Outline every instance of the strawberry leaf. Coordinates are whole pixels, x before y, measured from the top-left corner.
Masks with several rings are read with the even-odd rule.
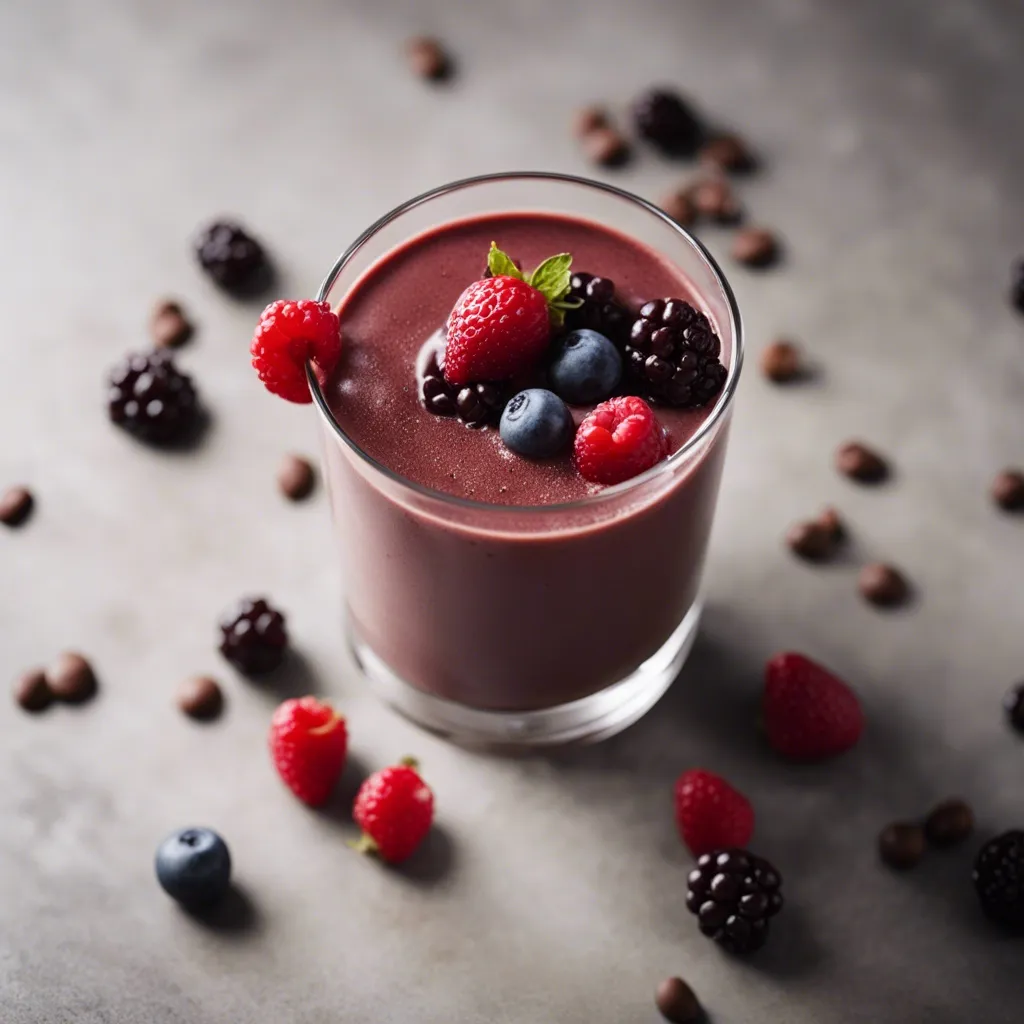
[[[535,269],[526,282],[542,293],[551,305],[564,298],[570,289],[570,270],[572,262],[572,256],[568,253],[561,253],[545,260]]]
[[[510,257],[497,247],[496,243],[492,241],[487,262],[488,268],[493,276],[509,276],[521,280],[525,280],[523,274]]]

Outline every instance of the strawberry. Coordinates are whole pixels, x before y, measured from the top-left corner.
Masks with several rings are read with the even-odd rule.
[[[327,802],[345,764],[347,749],[347,731],[345,719],[329,705],[309,696],[299,699],[286,700],[274,711],[269,736],[269,744],[273,762],[281,778],[299,799],[311,806],[321,806]]]
[[[703,769],[692,769],[681,774],[675,784],[675,816],[682,840],[696,857],[720,849],[747,847],[754,830],[754,810],[748,799],[721,777]]]
[[[432,822],[434,801],[432,792],[418,774],[416,761],[410,758],[375,773],[365,780],[356,796],[352,815],[364,833],[358,843],[353,844],[360,852],[376,854],[387,863],[398,864],[412,855],[428,833]]]
[[[858,697],[846,684],[820,665],[800,653],[779,653],[766,663],[762,713],[769,744],[779,753],[794,760],[816,760],[836,755],[853,747],[860,738],[865,723]]]
[[[451,386],[462,386],[474,383],[507,380],[532,367],[543,356],[551,337],[552,323],[562,324],[565,310],[578,304],[577,300],[569,299],[571,256],[565,253],[551,257],[540,264],[527,278],[515,263],[492,242],[488,258],[488,276],[469,285],[459,297],[447,320],[444,377]]]

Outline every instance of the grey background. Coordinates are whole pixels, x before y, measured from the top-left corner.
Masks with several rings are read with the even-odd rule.
[[[0,483],[26,481],[38,492],[39,512],[23,530],[0,535],[2,666],[6,676],[77,646],[94,658],[103,687],[96,703],[31,719],[0,701],[0,1018],[7,1024],[54,1022],[652,1022],[651,991],[670,972],[690,978],[719,1023],[1018,1021],[1022,946],[998,935],[978,915],[966,876],[980,836],[1022,823],[1024,751],[1002,724],[999,697],[1023,671],[1020,628],[1024,525],[991,510],[985,490],[996,469],[1024,461],[1020,408],[1024,324],[1006,305],[1009,263],[1024,252],[1023,7],[1007,0],[828,3],[809,0],[456,3],[10,0],[0,6]],[[235,211],[267,242],[285,272],[282,294],[311,294],[342,246],[393,203],[454,176],[513,167],[588,171],[566,126],[577,104],[602,99],[618,108],[654,81],[678,84],[713,118],[749,134],[768,164],[741,192],[757,219],[785,233],[787,265],[760,276],[733,270],[751,344],[710,561],[707,626],[678,685],[648,719],[604,746],[515,761],[458,751],[402,722],[367,696],[342,647],[338,586],[324,498],[287,508],[272,484],[280,453],[317,450],[315,415],[262,394],[245,363],[256,309],[217,296],[190,261],[189,236],[209,216]],[[781,865],[790,904],[762,958],[733,963],[699,937],[683,906],[688,859],[674,832],[669,792],[677,772],[697,764],[726,773],[758,807],[757,849]],[[103,373],[123,351],[143,346],[149,306],[164,293],[181,297],[201,327],[183,356],[215,417],[204,445],[191,455],[154,455],[112,429],[103,416]],[[777,648],[807,649],[848,678],[865,698],[870,728],[855,753],[823,767],[789,768],[766,753],[753,727],[762,660]],[[284,692],[325,692],[350,716],[354,765],[332,814],[307,813],[278,784],[263,748],[269,711]],[[415,752],[438,796],[439,830],[406,872],[390,872],[347,851],[346,803],[363,771]],[[178,913],[152,880],[151,851],[172,827],[213,824],[231,843],[245,900],[207,926]],[[215,616],[239,594],[265,590],[287,610],[302,661],[264,688],[234,678],[212,647]],[[874,835],[889,818],[916,814],[951,792],[971,798],[979,815],[979,838],[901,878],[877,866]],[[816,570],[794,562],[779,543],[786,526],[832,500],[849,520],[855,543],[842,563]],[[877,555],[905,567],[920,595],[908,611],[880,615],[855,596],[856,563]],[[761,347],[778,331],[802,341],[821,370],[815,383],[782,392],[752,370]],[[437,31],[458,57],[461,77],[449,88],[427,88],[407,75],[398,49],[414,30]],[[851,434],[893,455],[895,481],[870,492],[845,483],[830,469],[833,447]],[[222,722],[199,728],[171,708],[176,683],[196,670],[218,674],[230,700]],[[631,168],[608,177],[653,198],[686,172],[645,151]],[[727,253],[728,234],[706,231],[712,249]]]

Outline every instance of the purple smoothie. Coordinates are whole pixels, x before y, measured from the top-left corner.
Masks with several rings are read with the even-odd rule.
[[[686,299],[715,319],[680,270],[641,243],[593,222],[548,214],[514,213],[445,223],[390,252],[363,274],[339,304],[345,354],[324,394],[339,428],[371,460],[402,480],[462,501],[454,502],[410,488],[361,458],[329,431],[326,449],[327,476],[342,550],[350,616],[357,637],[405,681],[430,694],[479,709],[521,711],[553,707],[595,693],[628,675],[664,644],[696,599],[724,454],[727,417],[722,417],[691,452],[644,484],[617,489],[607,500],[575,471],[569,454],[546,462],[527,461],[506,450],[495,430],[471,430],[457,420],[429,414],[419,402],[415,373],[417,354],[444,321],[463,288],[482,274],[491,240],[528,269],[557,252],[571,252],[574,268],[614,279],[619,298],[634,309],[650,298],[673,296]],[[657,409],[674,453],[703,425],[711,410]]]

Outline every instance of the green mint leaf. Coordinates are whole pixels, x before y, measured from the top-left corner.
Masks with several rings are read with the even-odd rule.
[[[493,276],[510,276],[519,280],[524,280],[523,274],[508,255],[498,248],[496,243],[492,241],[487,262],[488,268]]]
[[[558,302],[570,291],[570,270],[572,262],[572,256],[568,253],[563,253],[551,257],[543,261],[533,272],[527,280],[530,285],[542,293],[550,304]]]

